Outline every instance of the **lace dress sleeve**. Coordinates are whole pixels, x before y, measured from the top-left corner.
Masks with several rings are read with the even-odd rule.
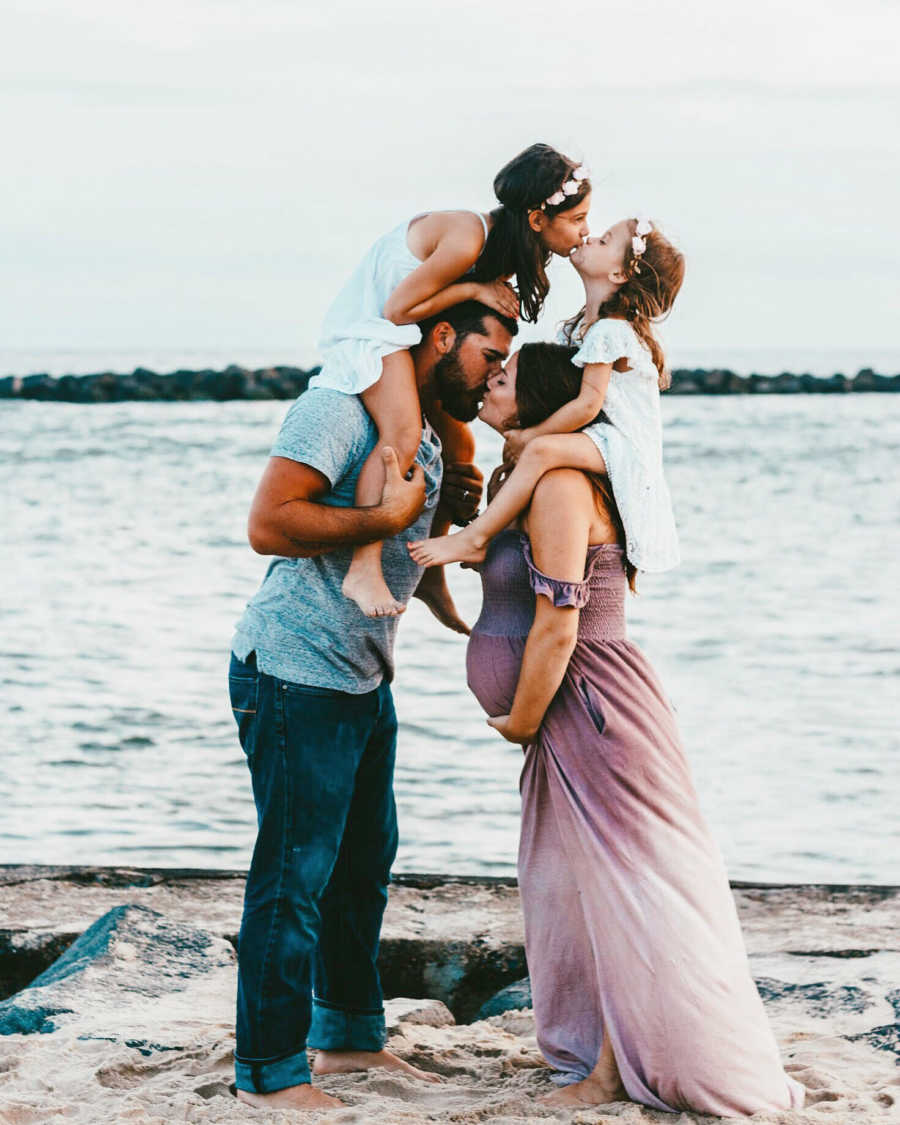
[[[568,607],[581,608],[588,602],[590,595],[589,581],[585,580],[578,582],[566,581],[550,577],[538,569],[534,563],[530,545],[527,539],[523,537],[522,547],[529,574],[530,585],[535,594],[546,596],[555,607]]]
[[[596,321],[589,328],[579,350],[571,361],[574,365],[582,367],[588,364],[603,363],[614,363],[621,358],[633,358],[639,343],[631,326],[624,320],[609,318]]]

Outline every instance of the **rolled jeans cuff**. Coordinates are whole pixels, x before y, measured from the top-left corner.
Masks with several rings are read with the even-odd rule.
[[[369,1010],[345,1009],[314,997],[308,1044],[311,1048],[321,1050],[347,1050],[380,1051],[384,1046],[387,1039],[384,1009]]]
[[[306,1052],[304,1048],[295,1054],[272,1061],[258,1060],[246,1061],[235,1058],[235,1084],[238,1089],[260,1094],[267,1094],[282,1089],[312,1082]]]

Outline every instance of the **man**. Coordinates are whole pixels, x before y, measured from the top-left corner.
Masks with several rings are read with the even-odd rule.
[[[340,590],[355,545],[383,539],[383,572],[396,597],[405,603],[422,576],[405,545],[428,534],[441,487],[440,443],[426,420],[441,409],[462,421],[474,419],[487,380],[506,358],[517,325],[482,305],[467,301],[422,324],[423,339],[412,352],[425,424],[411,479],[402,479],[393,451],[385,451],[386,483],[378,506],[352,508],[356,478],[378,435],[359,398],[316,387],[303,393],[288,411],[252,504],[248,531],[253,549],[276,557],[236,628],[229,677],[232,705],[251,773],[259,830],[246,886],[238,956],[236,1083],[238,1098],[255,1105],[317,1110],[342,1104],[312,1086],[305,1048],[316,1048],[315,1075],[383,1066],[433,1080],[384,1049],[385,1025],[376,957],[390,871],[398,842],[392,782],[397,727],[390,690],[397,617],[367,618]],[[460,467],[443,500],[460,519],[474,515],[481,492],[480,474],[472,465]]]

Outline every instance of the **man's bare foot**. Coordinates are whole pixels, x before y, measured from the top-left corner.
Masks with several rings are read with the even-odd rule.
[[[376,574],[352,564],[342,583],[342,591],[345,596],[355,602],[367,617],[396,616],[402,614],[406,607],[394,598],[379,570]]]
[[[486,546],[477,534],[470,526],[458,532],[443,536],[408,543],[410,552],[415,562],[422,566],[431,567],[453,562],[480,563],[485,558]]]
[[[236,1094],[238,1100],[258,1108],[282,1108],[306,1111],[316,1111],[345,1107],[345,1103],[313,1087],[310,1083],[285,1088],[266,1094],[261,1094],[237,1089]]]
[[[615,1079],[602,1081],[592,1076],[589,1076],[583,1080],[561,1088],[539,1099],[540,1103],[546,1105],[579,1107],[610,1104],[614,1102],[630,1100],[623,1085]]]
[[[440,623],[452,630],[468,636],[471,631],[464,621],[460,618],[447,585],[446,578],[443,567],[426,570],[413,596],[420,600],[425,604]]]
[[[441,1083],[441,1076],[418,1069],[386,1049],[375,1052],[347,1050],[321,1050],[317,1053],[313,1066],[313,1074],[317,1076],[348,1073],[378,1068],[394,1071],[419,1080],[431,1083]]]

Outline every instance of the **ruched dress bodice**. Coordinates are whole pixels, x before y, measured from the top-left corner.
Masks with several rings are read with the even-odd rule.
[[[589,547],[583,582],[564,582],[545,575],[534,564],[528,537],[522,532],[508,529],[493,540],[481,569],[484,605],[472,632],[501,636],[526,636],[533,621],[537,594],[545,594],[558,606],[574,606],[580,609],[578,640],[604,641],[624,640],[626,635],[624,600],[626,586],[622,548],[615,544],[605,544]]]
[[[583,1078],[592,1070],[609,1035],[624,1086],[632,1099],[660,1111],[686,1110],[730,1117],[802,1107],[804,1089],[786,1074],[750,971],[724,862],[701,813],[671,707],[648,660],[626,636],[624,610],[626,582],[621,548],[607,545],[588,548],[583,581],[563,582],[536,569],[526,535],[509,530],[494,539],[480,569],[485,601],[467,648],[468,684],[489,716],[511,712],[537,596],[580,610],[577,644],[533,743],[526,748],[521,778],[522,814],[518,870],[538,1043],[548,1063],[571,1078]]]
[[[645,661],[637,648],[627,640],[624,604],[626,585],[623,548],[613,543],[588,547],[584,578],[579,583],[560,580],[543,573],[535,564],[527,534],[510,528],[493,539],[480,569],[483,592],[483,608],[470,636],[467,652],[468,685],[489,715],[507,714],[511,707],[526,639],[534,619],[536,596],[546,596],[555,606],[579,608],[577,644],[562,684],[544,719],[543,731],[552,728],[556,714],[575,705],[590,722],[598,716],[597,671],[601,666],[640,663],[643,673]]]

